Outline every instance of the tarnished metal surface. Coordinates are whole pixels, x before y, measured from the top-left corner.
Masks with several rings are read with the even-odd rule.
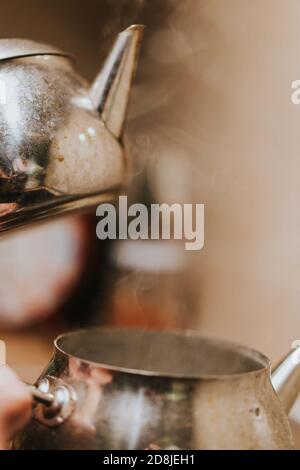
[[[119,139],[122,135],[114,133],[116,118],[120,131],[123,126],[132,77],[134,72],[141,33],[141,26],[133,26],[119,35],[112,52],[104,68],[107,83],[99,82],[99,75],[91,88],[75,71],[70,60],[54,49],[28,41],[0,40],[0,231],[10,229],[29,221],[47,217],[69,210],[70,202],[79,209],[101,201],[119,191],[124,182],[126,174],[126,163],[123,149]],[[109,129],[110,119],[100,113],[106,109],[106,100],[109,100],[110,114],[114,116],[114,129]],[[95,99],[97,88],[106,89],[105,94],[99,92],[99,103]],[[117,98],[112,104],[109,91],[112,87]],[[20,57],[1,62],[1,58],[8,58],[16,55]]]
[[[49,376],[57,378],[72,388],[77,398],[75,410],[64,423],[53,427],[51,423],[39,422],[40,416],[36,415],[20,435],[15,438],[14,447],[22,449],[238,449],[293,449],[293,441],[287,417],[270,381],[269,359],[254,351],[228,343],[199,337],[195,332],[173,333],[137,330],[95,329],[64,335],[57,340],[53,358],[40,379]]]

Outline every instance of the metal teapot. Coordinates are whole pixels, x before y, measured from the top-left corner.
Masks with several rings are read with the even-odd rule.
[[[74,70],[71,57],[54,47],[27,40],[11,39],[0,39],[0,232],[34,221],[68,211],[89,207],[110,198],[120,190],[126,174],[126,161],[121,141],[123,126],[131,83],[136,65],[143,27],[134,24],[119,35],[101,71],[90,86]]]
[[[131,330],[102,328],[77,331],[56,338],[54,356],[34,387],[30,389],[37,404],[34,408],[32,420],[14,440],[14,448],[23,449],[196,449],[292,449],[294,445],[287,414],[297,395],[300,385],[299,353],[295,349],[287,356],[272,374],[272,383],[270,377],[270,363],[267,357],[251,349],[226,342],[202,337],[192,331],[172,332],[158,332],[151,330]]]

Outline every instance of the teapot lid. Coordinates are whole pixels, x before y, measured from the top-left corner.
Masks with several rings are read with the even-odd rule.
[[[22,57],[40,55],[57,55],[69,57],[71,56],[57,48],[47,44],[36,42],[31,40],[23,39],[0,39],[0,61]]]

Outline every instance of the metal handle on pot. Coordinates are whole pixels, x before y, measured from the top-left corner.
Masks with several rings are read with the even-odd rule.
[[[47,393],[40,390],[39,390],[36,386],[25,383],[27,390],[30,394],[35,404],[41,404],[48,407],[52,405],[55,399],[54,395],[51,393]]]
[[[25,384],[33,400],[33,417],[44,424],[51,426],[56,426],[63,423],[70,417],[74,410],[76,405],[76,395],[74,389],[70,385],[65,383],[60,379],[51,376],[47,376],[38,381],[37,385]]]

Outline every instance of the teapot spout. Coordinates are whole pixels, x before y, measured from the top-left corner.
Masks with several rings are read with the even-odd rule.
[[[102,69],[96,77],[90,89],[90,97],[93,105],[99,112],[103,121],[112,134],[119,139],[122,134],[131,85],[135,70],[144,26],[140,25],[133,25],[120,33]]]
[[[300,390],[300,348],[298,347],[292,350],[287,356],[285,356],[275,368],[272,373],[271,378],[273,386],[279,397],[287,413],[289,412],[295,401],[297,397]]]

